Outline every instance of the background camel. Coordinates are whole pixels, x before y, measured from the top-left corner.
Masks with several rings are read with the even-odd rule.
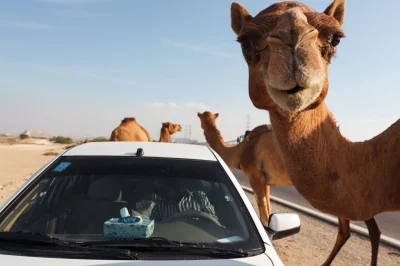
[[[110,139],[110,141],[133,141],[150,142],[151,140],[150,136],[146,129],[145,129],[140,125],[137,122],[135,118],[124,118],[121,122],[119,126],[113,130]]]
[[[174,124],[170,122],[163,122],[162,125],[160,132],[160,138],[159,142],[170,142],[171,136],[177,132],[180,132],[182,129],[181,125],[177,124]]]
[[[218,113],[214,114],[206,110],[203,114],[198,113],[206,140],[210,147],[217,152],[230,168],[241,170],[249,179],[252,188],[255,194],[257,203],[259,210],[261,222],[267,227],[269,218],[271,213],[270,206],[270,186],[285,186],[292,184],[285,169],[273,135],[267,125],[262,125],[255,128],[248,134],[248,138],[235,146],[227,146],[222,137],[220,132],[217,128],[215,121],[219,115]]]
[[[365,221],[369,231],[372,248],[371,264],[376,266],[380,235],[380,231],[373,216],[380,213],[400,210],[400,119],[376,137],[364,142],[350,142],[340,134],[333,116],[328,110],[324,100],[328,92],[328,67],[339,43],[344,34],[341,27],[344,21],[344,0],[335,0],[322,14],[299,2],[283,2],[272,5],[253,18],[240,4],[233,3],[231,7],[231,27],[236,34],[249,70],[249,95],[256,108],[268,110],[274,134],[283,156],[285,165],[293,184],[302,196],[314,207],[322,211],[339,217],[339,230],[337,240],[333,249],[324,265],[329,265],[350,236],[349,220]]]

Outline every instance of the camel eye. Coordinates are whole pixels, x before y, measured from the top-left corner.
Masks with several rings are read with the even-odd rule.
[[[238,39],[239,44],[240,43],[243,55],[248,63],[252,65],[256,65],[260,60],[260,54],[257,50],[253,42],[253,41],[246,39],[241,39],[243,40]]]
[[[340,43],[341,37],[337,35],[333,35],[330,41],[331,45],[334,47],[335,47]]]
[[[241,42],[240,41],[242,51],[245,53],[252,52],[254,49],[251,41],[249,40],[245,40]]]

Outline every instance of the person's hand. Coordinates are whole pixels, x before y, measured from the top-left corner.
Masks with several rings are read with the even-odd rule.
[[[132,211],[132,216],[139,216],[143,219],[148,219],[150,218],[146,215],[144,215],[137,211],[133,210]]]
[[[133,210],[132,211],[132,216],[142,216],[142,214],[137,211]]]

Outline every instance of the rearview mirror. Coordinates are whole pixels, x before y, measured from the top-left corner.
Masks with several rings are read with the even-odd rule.
[[[288,236],[293,235],[299,232],[301,223],[298,214],[290,213],[274,213],[276,214],[271,214],[269,220],[269,225],[268,227],[264,227],[267,232],[271,235],[271,240],[275,240],[287,237]]]

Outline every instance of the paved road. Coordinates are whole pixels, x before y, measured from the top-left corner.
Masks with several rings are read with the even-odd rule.
[[[375,217],[380,228],[383,234],[390,237],[400,240],[400,213],[384,213]],[[271,187],[271,195],[278,197],[283,199],[311,209],[315,209],[298,193],[294,187],[288,186],[282,186],[278,187]],[[238,180],[240,184],[246,186],[251,187],[249,183],[248,179],[241,171],[237,170],[232,171]],[[366,229],[365,222],[352,222],[352,223],[360,226]]]

